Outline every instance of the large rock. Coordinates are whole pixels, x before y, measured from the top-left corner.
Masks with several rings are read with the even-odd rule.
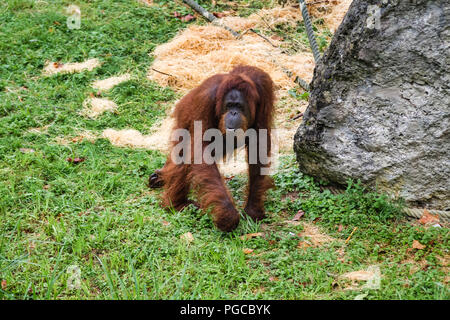
[[[450,54],[449,0],[423,1],[373,1],[355,0],[334,37],[329,48],[316,68],[311,86],[310,102],[302,123],[295,136],[294,148],[301,171],[310,175],[339,184],[345,184],[348,178],[359,179],[366,184],[402,197],[411,205],[426,206],[430,208],[450,210],[450,144],[449,125],[450,107],[449,76]]]

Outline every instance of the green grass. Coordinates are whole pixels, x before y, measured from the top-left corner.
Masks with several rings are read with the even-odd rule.
[[[367,293],[367,299],[449,299],[443,257],[448,257],[449,232],[446,228],[424,228],[410,223],[400,213],[401,205],[380,194],[367,192],[358,184],[350,183],[344,194],[332,195],[321,183],[299,173],[291,156],[285,157],[281,167],[274,177],[277,188],[269,192],[266,207],[269,217],[260,224],[244,219],[234,233],[224,234],[215,229],[209,216],[191,207],[179,213],[163,210],[159,205],[159,192],[149,191],[146,186],[148,175],[163,164],[165,158],[159,152],[114,147],[105,139],[59,145],[55,138],[75,136],[80,129],[99,132],[107,128],[133,128],[145,133],[157,121],[165,116],[168,107],[179,96],[170,89],[160,87],[145,77],[152,60],[149,54],[157,45],[169,41],[185,24],[172,17],[173,11],[189,13],[188,9],[170,1],[159,1],[159,6],[147,7],[135,1],[78,1],[82,14],[82,29],[69,31],[65,25],[64,9],[71,1],[52,1],[52,5],[37,1],[9,0],[0,5],[0,230],[0,299],[352,299],[362,293]],[[130,71],[134,79],[118,86],[103,96],[110,97],[119,104],[119,112],[105,114],[93,121],[78,115],[83,101],[92,92],[91,81]],[[43,78],[41,72],[46,60],[67,62],[80,61],[93,57],[100,58],[102,66],[89,72]],[[351,285],[337,276],[346,272],[364,269],[371,265],[378,265],[382,273],[381,289],[343,290]],[[305,211],[304,221],[315,225],[335,239],[319,247],[298,248],[298,242],[309,240],[300,235],[305,225],[286,224],[299,210]],[[245,177],[237,176],[227,182],[237,203],[242,208]],[[77,266],[81,271],[81,286],[71,290],[68,285],[70,266]],[[242,241],[241,235],[262,231],[264,236]],[[421,250],[410,250],[413,239],[427,246]],[[67,162],[68,157],[84,157],[85,161],[77,165]],[[179,237],[189,231],[195,240],[190,244]],[[28,132],[30,128],[48,126],[48,130],[41,133]],[[344,243],[354,228],[358,227],[347,244]],[[253,249],[252,254],[244,254],[243,248]],[[34,149],[30,154],[22,148]]]

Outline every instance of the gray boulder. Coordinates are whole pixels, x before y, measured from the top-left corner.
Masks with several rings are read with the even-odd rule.
[[[365,184],[404,198],[409,205],[445,210],[450,210],[450,141],[449,128],[450,106],[450,53],[449,0],[428,1],[354,0],[343,22],[337,31],[327,51],[316,67],[311,85],[311,92],[309,106],[294,139],[294,148],[301,171],[312,176],[339,184],[345,184],[348,178],[359,179]]]

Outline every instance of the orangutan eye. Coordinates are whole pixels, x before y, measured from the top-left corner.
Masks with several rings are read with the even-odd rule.
[[[227,107],[228,110],[233,109],[238,109],[242,110],[243,109],[243,105],[241,103],[237,102],[232,102],[228,103],[226,107]]]

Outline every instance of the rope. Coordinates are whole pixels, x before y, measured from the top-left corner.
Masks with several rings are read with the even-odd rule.
[[[321,57],[319,49],[317,44],[312,26],[309,16],[306,4],[303,0],[299,0],[300,7],[305,25],[308,38],[309,42],[316,64],[320,61]]]
[[[414,217],[420,219],[424,213],[424,209],[416,208],[404,208],[404,212],[409,216]],[[432,214],[437,215],[444,221],[450,221],[450,212],[448,211],[436,210],[430,209],[426,210]]]

